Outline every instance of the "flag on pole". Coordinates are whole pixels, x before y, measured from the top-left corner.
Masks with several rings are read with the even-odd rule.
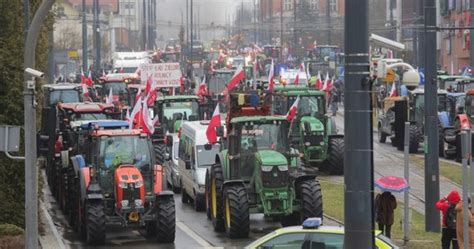
[[[329,75],[327,72],[326,76],[322,90],[324,91],[328,91],[326,92],[330,91],[330,90],[332,86],[331,82],[329,81],[331,81],[329,77]]]
[[[299,77],[300,73],[304,72],[304,65],[302,62],[299,66],[299,68],[294,80],[293,84],[296,85],[300,84],[299,83]]]
[[[323,84],[321,78],[320,72],[318,70],[318,73],[316,83],[316,88],[317,90],[321,90],[323,88]]]
[[[151,135],[153,134],[155,129],[154,126],[154,122],[152,118],[150,116],[150,111],[148,107],[147,101],[144,101],[142,111],[142,128],[143,132],[149,135]]]
[[[390,93],[390,97],[394,97],[398,96],[396,88],[396,86],[395,82],[393,82],[392,87]]]
[[[106,104],[112,104],[113,102],[113,94],[112,89],[111,87],[107,98],[106,99]]]
[[[88,82],[87,77],[85,75],[83,70],[81,68],[81,83],[83,84],[87,84]]]
[[[269,85],[268,90],[271,92],[273,92],[274,84],[274,62],[272,58],[271,65],[268,78]]]
[[[212,144],[216,143],[217,141],[217,135],[216,128],[219,126],[221,126],[220,113],[219,104],[217,104],[210,121],[208,127],[206,131],[206,135],[209,143]]]
[[[227,87],[228,91],[229,92],[239,84],[239,82],[245,78],[245,73],[243,69],[242,64],[240,64],[238,68],[234,74]]]
[[[88,86],[92,86],[93,85],[92,72],[93,71],[89,70],[87,80],[87,84]]]
[[[81,83],[82,88],[82,92],[83,96],[88,97],[89,97],[90,93],[89,92],[88,87],[86,83]]]
[[[286,116],[287,119],[290,123],[293,120],[296,115],[297,111],[297,108],[300,100],[300,96],[299,95],[293,104],[290,108]]]

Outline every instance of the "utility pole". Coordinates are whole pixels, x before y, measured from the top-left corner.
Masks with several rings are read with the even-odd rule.
[[[345,76],[344,92],[346,93],[344,100],[345,112],[344,126],[345,141],[344,174],[345,190],[344,197],[345,201],[344,208],[345,231],[344,242],[344,249],[374,248],[373,195],[373,142],[370,74],[368,30],[368,0],[345,0],[345,25],[344,30],[346,57],[345,66],[346,71]],[[357,204],[353,205],[356,199]]]
[[[425,52],[424,48],[425,42],[425,32],[420,30],[416,33],[418,33],[418,50],[417,54],[419,63],[421,68],[426,69],[425,60]],[[417,22],[418,26],[421,26],[424,22],[424,17],[425,13],[423,1],[425,0],[417,0],[418,2],[418,18]]]
[[[188,18],[189,14],[189,0],[185,0],[186,2],[186,47],[190,46],[189,45],[189,19],[188,21],[189,17]]]
[[[419,63],[417,51],[418,51],[418,30],[416,27],[413,31],[413,41],[412,45],[414,54],[413,55],[413,61],[412,63],[418,67],[419,67]],[[418,9],[416,0],[414,2],[414,7],[413,16],[415,21],[413,23],[415,27],[417,25]]]
[[[23,1],[24,17],[24,32],[25,42],[28,33],[29,23],[29,0],[25,0]]]
[[[88,69],[88,53],[87,34],[87,24],[86,1],[84,0],[82,0],[82,50],[83,72],[86,72]],[[25,0],[27,1],[29,0]]]
[[[391,0],[389,1],[390,17],[390,24],[391,38],[392,40],[396,40],[396,26],[394,24],[394,19],[393,10],[395,7],[396,0]]]
[[[327,25],[327,44],[330,45],[331,43],[331,18],[330,14],[331,11],[330,0],[327,0],[326,3],[326,15],[327,21],[326,19]]]
[[[470,65],[474,65],[474,30],[471,30],[469,35],[470,37],[470,58]],[[469,0],[470,2],[470,11],[469,15],[471,16],[470,23],[470,27],[474,27],[474,6],[474,0]],[[450,73],[453,74],[453,72]]]
[[[293,17],[293,40],[294,46],[292,47],[296,48],[297,42],[296,28],[297,26],[297,0],[294,0],[293,3],[293,10],[294,8]]]
[[[94,36],[96,56],[95,55],[94,72],[99,73],[101,66],[101,49],[100,28],[99,17],[100,9],[98,0],[94,0],[93,3],[94,23],[93,28],[94,26]]]
[[[283,60],[283,0],[280,0],[280,44],[281,48],[280,57],[280,62],[284,61]]]
[[[34,83],[32,86],[28,84],[32,76],[24,72],[24,127],[25,135],[24,139],[25,149],[25,163],[24,167],[25,171],[25,248],[30,249],[34,249],[38,248],[38,176],[36,138],[36,113],[35,88]],[[26,37],[24,56],[24,68],[35,68],[35,54],[37,42],[41,30],[41,26],[55,1],[53,0],[43,0],[40,5],[33,18]]]
[[[254,19],[253,17],[254,21],[254,44],[257,44],[257,39],[258,41],[257,34],[258,33],[257,26],[257,7],[256,0],[253,0],[254,6],[253,5]]]
[[[440,215],[434,204],[439,198],[439,156],[438,149],[439,140],[438,132],[437,99],[437,94],[436,43],[436,9],[435,0],[424,0],[425,6],[424,34],[426,41],[423,45],[425,51],[424,55],[425,63],[425,101],[425,142],[427,146],[425,144],[425,194],[426,198],[425,211],[426,216],[425,225],[426,231],[435,232],[439,232],[440,228]]]

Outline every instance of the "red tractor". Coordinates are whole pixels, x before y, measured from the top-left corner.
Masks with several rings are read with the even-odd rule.
[[[161,165],[155,165],[155,157],[150,138],[137,129],[128,129],[128,123],[124,121],[100,121],[81,125],[84,140],[79,146],[82,150],[70,160],[74,174],[71,181],[73,201],[71,213],[72,223],[77,231],[84,236],[89,244],[104,244],[107,225],[119,225],[123,227],[134,225],[146,228],[148,236],[156,238],[158,242],[171,243],[175,240],[175,209],[173,193],[166,190],[163,170]]]

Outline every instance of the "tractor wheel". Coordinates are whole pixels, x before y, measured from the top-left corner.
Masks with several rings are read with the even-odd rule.
[[[157,233],[157,222],[155,221],[146,221],[145,224],[145,228],[147,236],[147,237],[152,238],[154,238]]]
[[[210,189],[210,204],[211,218],[215,231],[225,231],[224,217],[223,210],[223,201],[222,190],[224,178],[222,168],[220,164],[215,164],[211,166]]]
[[[172,189],[174,193],[178,194],[181,193],[182,190],[181,185],[182,187],[181,183],[179,187],[177,183],[175,184],[173,183],[171,187],[171,189]]]
[[[161,142],[155,145],[155,149],[156,159],[158,164],[163,165],[165,161],[165,159],[166,145]]]
[[[91,202],[86,204],[86,240],[88,244],[95,245],[101,245],[105,243],[106,231],[106,217],[104,207],[102,202],[97,201],[95,202]]]
[[[412,153],[417,153],[419,148],[419,145],[420,133],[417,126],[413,125],[410,125],[409,132],[409,140],[410,138],[409,145],[409,152]]]
[[[158,242],[165,243],[173,243],[175,239],[176,224],[175,215],[175,209],[174,196],[160,198],[156,206],[156,214],[157,218],[156,225],[156,235]]]
[[[76,217],[78,213],[77,210],[77,205],[78,207],[77,200],[79,199],[78,194],[78,184],[76,184],[76,179],[73,171],[72,168],[68,168],[68,172],[67,191],[68,191],[66,197],[67,197],[66,204],[66,209],[68,209],[69,210],[68,215],[68,220],[69,224],[71,227],[75,227],[75,224],[77,217]]]
[[[199,212],[204,211],[205,211],[206,206],[205,199],[204,195],[202,195],[196,194],[195,197],[194,204],[195,210]]]
[[[444,157],[444,149],[445,145],[444,140],[444,135],[442,131],[443,130],[440,130],[438,138],[439,139],[438,144],[439,157]]]
[[[329,156],[327,160],[328,160],[328,169],[330,173],[336,175],[340,175],[344,174],[344,140],[343,138],[335,137],[337,138],[333,138],[329,139],[329,145],[328,152]]]
[[[312,217],[316,217],[323,218],[323,207],[322,194],[320,184],[318,180],[303,180],[298,186],[297,193],[297,197],[299,197],[301,205],[300,216],[300,224],[306,219]]]
[[[225,226],[226,232],[230,238],[244,238],[248,237],[250,228],[249,211],[249,203],[245,187],[240,185],[233,185],[235,186],[230,186],[225,189],[224,207],[225,211]]]
[[[208,219],[211,219],[211,212],[210,193],[210,188],[209,171],[206,171],[205,184],[205,192],[204,196],[205,202],[206,215]]]
[[[380,124],[378,126],[378,139],[379,143],[385,143],[386,141],[387,136],[382,130],[382,128]]]

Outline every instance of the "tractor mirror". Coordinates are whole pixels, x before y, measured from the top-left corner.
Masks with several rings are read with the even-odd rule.
[[[185,160],[185,168],[188,170],[192,169],[191,168],[191,162],[188,158],[188,160]]]
[[[173,144],[173,136],[169,135],[167,136],[166,137],[166,145],[168,146],[172,146]]]
[[[224,127],[222,126],[217,126],[216,128],[216,132],[218,137],[223,137],[224,135]]]
[[[311,126],[309,122],[305,122],[304,125],[304,127],[306,135],[312,134],[311,133]]]

